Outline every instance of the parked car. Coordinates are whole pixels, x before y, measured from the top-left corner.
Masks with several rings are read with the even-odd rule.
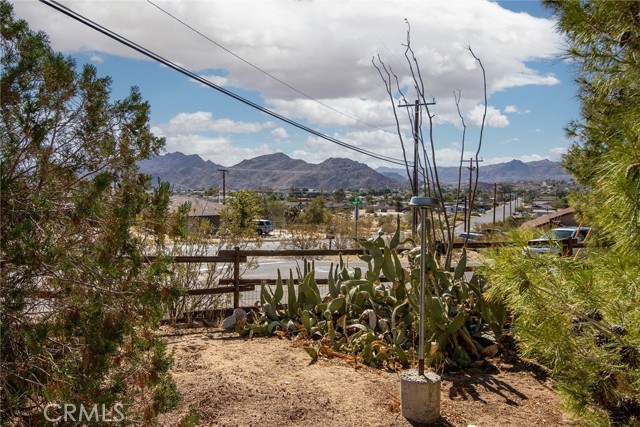
[[[525,253],[535,255],[545,254],[549,253],[554,254],[561,254],[563,243],[570,239],[576,239],[578,244],[583,244],[591,232],[591,227],[561,227],[555,228],[548,231],[540,237],[535,239],[530,240],[528,245],[524,250]],[[573,248],[572,252],[575,256],[581,248]]]
[[[269,235],[273,230],[273,226],[271,221],[266,219],[258,219],[260,220],[255,220],[256,226],[256,231],[260,236],[265,235]]]

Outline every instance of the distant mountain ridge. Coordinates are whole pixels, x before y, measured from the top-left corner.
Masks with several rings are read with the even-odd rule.
[[[326,190],[347,189],[369,189],[384,188],[397,189],[406,187],[406,183],[386,177],[365,164],[348,159],[330,158],[319,164],[312,164],[301,160],[293,159],[283,153],[276,153],[245,160],[233,166],[226,167],[209,161],[205,161],[197,155],[185,155],[179,152],[174,152],[139,162],[141,172],[152,175],[155,180],[169,181],[175,190],[200,189],[215,187],[222,188],[222,173],[219,169],[227,169],[225,182],[226,189],[275,189],[310,188]]]
[[[226,170],[225,185],[227,190],[248,189],[275,189],[310,188],[326,190],[347,189],[399,189],[409,187],[405,169],[384,167],[374,170],[365,164],[344,158],[330,158],[319,164],[308,163],[302,160],[291,158],[283,153],[269,154],[242,161],[236,165],[227,167],[202,158],[195,154],[190,156],[176,151],[139,162],[141,172],[152,175],[156,179],[170,182],[174,190],[202,189],[214,187],[222,188],[222,169]],[[567,180],[571,179],[559,163],[545,160],[526,163],[517,160],[504,163],[484,166],[480,166],[479,180],[486,183],[528,181],[559,180]],[[439,167],[438,172],[441,183],[446,184],[457,183],[459,171],[457,167]],[[468,168],[462,172],[463,181],[468,180]]]
[[[572,179],[571,175],[566,172],[559,162],[555,162],[545,159],[546,160],[534,161],[525,163],[519,160],[513,160],[508,162],[484,166],[480,165],[479,170],[479,181],[485,183],[499,183],[525,181],[566,180]],[[438,167],[438,175],[441,182],[447,184],[457,183],[459,175],[459,167]],[[406,170],[398,168],[393,168],[383,167],[376,170],[388,176],[400,176],[404,181],[408,181]],[[468,180],[469,172],[468,168],[463,165],[462,177],[463,183]]]

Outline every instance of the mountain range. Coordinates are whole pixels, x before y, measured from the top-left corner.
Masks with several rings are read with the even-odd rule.
[[[569,180],[573,178],[565,171],[559,162],[555,162],[546,160],[534,161],[525,163],[519,160],[513,160],[508,162],[483,166],[479,166],[479,181],[485,183],[500,183],[526,181],[536,182],[547,180]],[[457,183],[459,175],[459,167],[446,167],[438,166],[438,177],[441,182],[447,184]],[[397,179],[407,180],[407,175],[406,170],[396,168],[382,167],[375,170],[390,177]],[[461,177],[463,182],[468,182],[469,173],[468,162],[464,162]]]
[[[226,190],[249,189],[275,189],[310,188],[326,190],[347,189],[394,189],[409,188],[406,170],[383,167],[375,170],[363,163],[343,158],[330,158],[319,164],[308,163],[302,160],[294,159],[282,153],[276,153],[245,160],[233,166],[227,167],[201,158],[198,154],[186,155],[179,152],[174,152],[141,161],[139,165],[141,171],[161,180],[170,182],[174,190],[202,189],[214,187],[222,188],[224,174]],[[546,160],[525,163],[515,160],[505,163],[479,167],[480,182],[506,182],[554,180],[569,180],[570,176],[564,171],[559,163]],[[438,167],[440,183],[449,184],[457,182],[459,169],[455,167]],[[468,168],[464,166],[462,178],[465,183],[468,178]]]

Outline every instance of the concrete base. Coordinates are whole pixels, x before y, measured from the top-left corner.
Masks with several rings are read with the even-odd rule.
[[[436,374],[432,372],[425,372],[423,376],[419,375],[416,369],[405,370],[401,375],[401,401],[402,415],[410,421],[418,423],[432,423],[440,419],[441,385],[441,378]]]

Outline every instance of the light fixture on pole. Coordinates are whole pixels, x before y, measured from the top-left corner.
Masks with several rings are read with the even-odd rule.
[[[425,248],[426,242],[426,210],[438,207],[440,203],[439,199],[424,197],[412,197],[408,206],[421,210],[421,251],[420,262],[421,266],[420,270],[419,307],[419,346],[418,375],[424,375],[424,303],[425,283],[426,261],[426,252]]]

